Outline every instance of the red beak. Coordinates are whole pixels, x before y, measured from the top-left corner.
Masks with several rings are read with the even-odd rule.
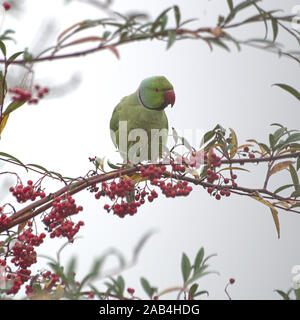
[[[164,96],[165,98],[165,102],[166,100],[167,104],[171,104],[172,108],[175,102],[175,94],[173,90],[169,90],[167,91],[166,91]]]

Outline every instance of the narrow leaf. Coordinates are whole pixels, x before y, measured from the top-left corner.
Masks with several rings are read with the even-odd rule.
[[[10,159],[11,160],[21,165],[22,166],[28,171],[28,170],[25,165],[26,164],[23,164],[20,160],[13,156],[9,154],[2,152],[0,152],[0,156],[3,156]]]
[[[181,15],[179,7],[176,5],[172,8],[174,8],[175,19],[176,23],[176,28],[179,28],[180,27]]]
[[[168,33],[168,37],[167,48],[166,48],[167,50],[171,48],[171,47],[175,42],[176,40],[176,36],[173,30],[169,30]]]
[[[284,190],[294,186],[293,184],[287,184],[289,185],[285,185],[280,187],[274,191],[274,194],[276,194]]]
[[[289,165],[290,174],[294,185],[295,191],[300,191],[299,183],[299,179],[297,173],[297,172],[293,166],[294,165]]]
[[[3,55],[4,55],[5,58],[6,56],[6,47],[4,42],[0,40],[0,50],[1,50]]]
[[[284,144],[287,144],[298,141],[300,140],[300,133],[296,133],[292,134],[285,140]]]
[[[300,92],[297,91],[297,90],[290,86],[285,84],[277,83],[279,84],[273,84],[273,86],[277,86],[288,92],[293,95],[293,96],[299,100],[300,100]]]
[[[198,270],[203,260],[204,254],[204,249],[205,248],[201,247],[196,256],[194,264],[194,274],[196,270]]]
[[[290,300],[289,295],[281,290],[275,290],[275,292],[279,294],[283,299],[284,300]]]
[[[4,112],[4,114],[8,114],[14,111],[23,105],[25,105],[23,104],[27,101],[23,100],[25,101],[14,101],[10,103]]]
[[[279,239],[280,237],[280,226],[278,217],[278,213],[274,206],[271,203],[264,199],[258,196],[250,196],[254,199],[262,203],[270,208],[275,225],[278,237]]]
[[[272,175],[276,173],[289,167],[289,165],[293,164],[295,162],[291,161],[284,161],[279,163],[278,163],[275,165],[273,167],[270,172],[270,175]]]
[[[227,3],[229,7],[230,11],[232,11],[234,7],[233,6],[233,0],[227,0]]]
[[[107,163],[110,168],[115,170],[120,169],[120,167],[112,163],[108,160],[107,159]]]
[[[21,52],[18,52],[9,57],[7,61],[7,65],[8,65],[12,62],[20,55],[24,53],[24,51],[19,51]]]
[[[233,146],[234,147],[230,149],[230,157],[232,160],[236,154],[237,149],[238,145],[238,142],[237,137],[235,132],[232,128],[228,128],[230,129],[230,137],[231,143]]]
[[[184,253],[182,254],[181,265],[181,270],[184,282],[185,284],[188,279],[190,275],[191,271],[191,266],[190,261],[186,254]]]

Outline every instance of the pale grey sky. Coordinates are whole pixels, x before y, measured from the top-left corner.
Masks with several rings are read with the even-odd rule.
[[[81,176],[89,169],[88,157],[95,155],[101,157],[115,153],[109,134],[109,120],[114,107],[122,97],[134,91],[142,79],[152,75],[164,75],[173,83],[176,94],[176,105],[167,111],[170,125],[180,130],[189,129],[209,130],[218,123],[227,128],[234,128],[241,144],[247,138],[267,140],[273,122],[279,122],[292,129],[299,129],[300,110],[298,101],[278,88],[272,87],[275,82],[287,83],[299,89],[299,66],[292,60],[281,58],[273,54],[246,47],[239,53],[233,46],[231,54],[217,47],[212,53],[204,42],[198,41],[177,42],[171,50],[166,51],[164,43],[153,41],[120,47],[120,61],[110,52],[102,52],[83,58],[39,64],[36,69],[37,81],[50,87],[62,84],[77,72],[83,77],[81,85],[64,97],[45,100],[37,106],[31,105],[21,108],[10,118],[1,140],[1,150],[16,156],[26,163],[37,163],[68,176]],[[136,266],[123,273],[128,286],[136,289],[138,296],[142,291],[138,280],[142,276],[161,289],[182,284],[179,262],[183,251],[193,258],[200,247],[204,246],[207,254],[218,253],[211,261],[212,269],[219,271],[220,275],[211,275],[199,280],[200,288],[210,291],[209,299],[227,299],[223,289],[231,276],[237,281],[229,290],[233,299],[275,299],[280,297],[272,290],[289,288],[291,279],[291,268],[300,262],[300,217],[292,213],[280,212],[281,240],[277,239],[275,227],[269,209],[252,199],[235,196],[218,201],[211,197],[201,188],[194,187],[192,194],[188,198],[164,199],[161,195],[158,200],[144,206],[136,216],[123,219],[107,214],[103,209],[104,201],[95,201],[88,192],[83,192],[75,198],[84,208],[82,215],[85,225],[80,232],[81,239],[66,248],[62,261],[66,261],[73,255],[77,255],[79,260],[78,277],[83,276],[94,259],[109,247],[116,247],[129,257],[139,238],[152,228],[158,230],[145,247]],[[72,24],[82,20],[95,18],[102,14],[93,8],[78,4],[63,6],[61,1],[27,1],[26,14],[14,19],[6,17],[4,28],[16,28],[17,47],[7,46],[12,50],[32,45],[42,25],[49,19],[56,18],[55,30],[57,34]],[[112,8],[123,13],[133,8],[149,12],[153,18],[169,5],[177,4],[181,7],[183,18],[198,17],[200,26],[214,25],[218,13],[228,12],[226,1],[167,0],[163,1],[117,0]],[[240,185],[262,187],[265,166],[248,166],[252,173],[238,173]],[[289,14],[298,2],[290,0],[266,0],[264,6],[268,9],[282,9]],[[53,256],[65,240],[46,241],[39,251]],[[272,187],[289,181],[288,175],[283,172],[270,181]],[[250,38],[253,26],[249,25],[234,33],[240,38]],[[288,34],[280,31],[279,39],[295,49],[297,44],[289,39]],[[253,37],[263,33],[262,28],[254,28]],[[55,184],[50,183],[48,188],[55,188]]]

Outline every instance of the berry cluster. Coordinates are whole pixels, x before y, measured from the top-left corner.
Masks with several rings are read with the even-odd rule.
[[[18,292],[22,284],[28,280],[30,276],[31,272],[28,268],[33,264],[37,262],[36,257],[36,252],[34,248],[39,246],[43,241],[46,235],[42,232],[39,236],[32,233],[33,229],[29,227],[20,234],[19,234],[17,238],[17,242],[12,246],[11,252],[13,256],[11,261],[18,269],[15,274],[9,274],[7,277],[8,280],[12,280],[12,286],[8,293],[9,294],[14,294]],[[30,221],[27,225],[31,226]]]
[[[43,221],[47,227],[47,231],[50,232],[50,238],[61,237],[66,237],[69,241],[73,241],[74,235],[79,231],[80,227],[84,225],[84,221],[80,221],[76,224],[67,218],[72,215],[76,214],[83,210],[83,206],[77,206],[74,199],[69,195],[64,199],[60,198],[62,197],[57,197],[53,203],[51,212],[43,219]]]
[[[44,198],[46,193],[40,190],[41,189],[35,190],[32,180],[28,180],[27,182],[27,186],[24,187],[22,184],[20,184],[15,187],[10,187],[9,190],[16,198],[19,203],[24,203],[28,200],[32,200],[32,201],[36,200],[37,197]]]
[[[213,187],[208,187],[207,190],[209,194],[213,194],[217,200],[220,200],[222,195],[223,196],[229,197],[231,194],[230,190],[226,189],[215,190],[215,188]]]
[[[42,99],[46,93],[47,94],[49,91],[49,89],[45,87],[46,88],[41,88],[40,85],[35,85],[34,87],[37,92],[36,91],[36,95],[32,95],[34,94],[30,91],[19,88],[10,88],[9,91],[10,93],[15,94],[12,98],[13,101],[26,101],[31,104],[33,103],[35,104],[39,102],[39,99]]]
[[[248,148],[247,146],[243,148],[243,151],[248,154],[249,158],[254,159],[255,158],[255,154],[251,152],[250,153],[249,146]]]
[[[54,287],[59,281],[59,275],[55,273],[53,273],[49,271],[46,271],[41,274],[41,275],[45,283],[44,291],[46,289],[48,290]],[[28,285],[26,285],[25,289],[26,289],[25,293],[28,295],[31,295],[36,293],[36,291],[32,284]]]
[[[164,181],[160,181],[158,185],[162,191],[162,192],[166,197],[170,197],[174,198],[178,196],[188,196],[192,190],[192,187],[188,185],[188,182],[186,181],[180,182],[182,181],[178,181],[175,183],[170,182],[166,183]]]
[[[221,158],[218,156],[213,152],[212,152],[209,157],[207,153],[204,154],[204,160],[205,162],[210,164],[210,166],[216,168],[216,167],[220,167],[221,165]]]
[[[7,215],[3,213],[2,215],[1,213],[0,220],[0,228],[4,227],[4,228],[11,222],[11,218],[9,217],[7,217]]]
[[[95,195],[95,196],[98,200],[102,194],[104,194],[110,198],[112,200],[116,198],[124,198],[129,192],[134,190],[134,185],[131,179],[124,179],[120,178],[118,182],[114,181],[108,184],[106,183],[102,183],[102,190]]]
[[[149,180],[160,179],[165,171],[166,171],[166,166],[162,166],[160,167],[152,165],[148,166],[150,167],[146,167],[142,166],[140,170],[142,178],[143,177],[147,177]]]

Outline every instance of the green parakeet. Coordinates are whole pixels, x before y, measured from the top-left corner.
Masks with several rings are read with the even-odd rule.
[[[163,76],[154,76],[143,80],[137,90],[133,93],[123,98],[119,104],[114,109],[110,122],[110,127],[112,139],[115,145],[118,149],[125,163],[136,163],[147,160],[156,161],[162,154],[162,146],[166,144],[168,133],[168,120],[164,110],[169,105],[173,106],[175,102],[175,94],[172,84]]]

